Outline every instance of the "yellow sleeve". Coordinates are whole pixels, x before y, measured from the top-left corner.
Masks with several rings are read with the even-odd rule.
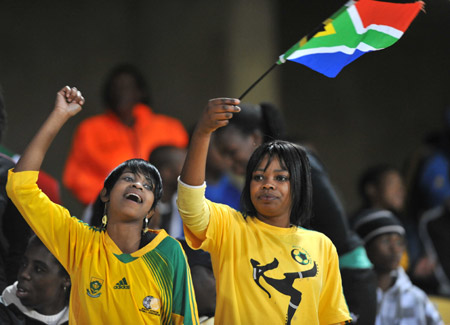
[[[205,191],[206,185],[198,186],[191,186],[183,183],[182,181],[178,180],[177,204],[180,215],[183,221],[184,226],[196,237],[199,239],[205,239],[205,232],[209,223],[210,211],[205,198]]]
[[[8,195],[28,224],[44,244],[66,269],[70,273],[72,269],[78,265],[78,259],[82,258],[81,255],[84,249],[80,243],[79,238],[82,233],[86,233],[87,226],[76,218],[70,216],[69,211],[63,207],[52,202],[39,188],[36,183],[38,178],[39,172],[35,171],[27,171],[15,173],[12,168],[8,174],[8,179],[6,189]]]

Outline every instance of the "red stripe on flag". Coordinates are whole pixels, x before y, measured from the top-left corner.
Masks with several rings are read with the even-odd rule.
[[[418,13],[423,7],[424,4],[421,0],[413,3],[393,3],[369,0],[358,0],[355,4],[361,18],[364,28],[371,24],[386,25],[405,32]]]

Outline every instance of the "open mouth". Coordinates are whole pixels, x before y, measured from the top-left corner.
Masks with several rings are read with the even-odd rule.
[[[138,195],[134,193],[129,193],[125,195],[125,198],[129,200],[133,201],[137,203],[142,203],[142,198]]]
[[[16,295],[19,299],[24,298],[28,296],[28,291],[20,287],[18,287],[16,293]]]

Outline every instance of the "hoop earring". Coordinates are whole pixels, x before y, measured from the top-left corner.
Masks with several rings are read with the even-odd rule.
[[[148,224],[148,218],[144,218],[144,227],[143,232],[144,234],[148,232],[149,231]]]
[[[101,229],[106,229],[107,225],[107,208],[105,203],[104,210],[104,214],[102,218],[102,222]]]

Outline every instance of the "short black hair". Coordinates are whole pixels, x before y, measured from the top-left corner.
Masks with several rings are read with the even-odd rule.
[[[143,159],[131,159],[122,163],[113,170],[106,178],[104,182],[104,187],[108,193],[105,194],[109,194],[119,178],[123,173],[125,169],[129,169],[132,173],[137,174],[141,174],[146,177],[148,177],[153,181],[153,185],[154,201],[151,209],[154,209],[162,196],[163,190],[162,180],[159,172],[157,168],[153,165],[147,161]]]
[[[248,136],[257,131],[261,132],[263,138],[263,142],[268,142],[274,140],[286,140],[287,135],[286,132],[286,124],[282,112],[272,104],[264,102],[259,104],[244,103],[239,104],[241,110],[238,114],[234,114],[232,119],[230,119],[227,126],[216,130],[215,133],[219,137],[229,129],[234,128],[241,132],[243,135]]]
[[[267,155],[269,158],[268,165],[275,156],[280,160],[280,164],[287,169],[290,175],[291,195],[292,203],[290,219],[290,223],[294,225],[299,226],[306,224],[310,219],[312,212],[312,192],[311,169],[309,161],[306,151],[302,146],[286,141],[277,140],[264,143],[255,150],[249,160],[247,166],[245,183],[241,198],[241,205],[244,216],[256,216],[257,212],[251,200],[250,189],[250,183],[252,179],[252,174]]]
[[[123,63],[116,66],[110,71],[105,80],[102,91],[103,104],[107,107],[113,109],[113,104],[114,106],[111,90],[114,81],[119,75],[126,74],[131,76],[135,79],[138,89],[142,92],[143,96],[140,101],[144,104],[150,105],[150,95],[147,83],[143,75],[134,65],[127,63]]]
[[[390,164],[383,163],[375,165],[369,167],[361,173],[358,183],[358,190],[361,197],[365,205],[370,205],[370,199],[366,191],[366,187],[369,185],[374,185],[375,187],[379,187],[384,176],[389,172],[400,172],[399,170]]]
[[[49,250],[36,234],[33,234],[29,239],[28,241],[27,248],[32,246],[41,247],[45,248],[52,257],[55,263],[58,267],[58,272],[61,277],[69,278],[70,280],[70,276],[67,271],[56,258]],[[65,291],[65,302],[67,306],[69,304],[71,287],[67,287]]]

